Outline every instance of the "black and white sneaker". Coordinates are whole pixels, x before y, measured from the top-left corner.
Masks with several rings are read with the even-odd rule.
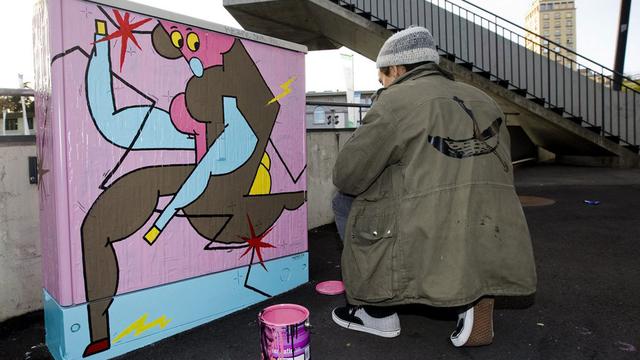
[[[397,313],[381,317],[375,317],[370,314],[361,306],[356,306],[349,305],[334,309],[332,313],[333,321],[340,326],[349,329],[364,332],[383,337],[390,338],[400,335],[401,328],[399,318]]]

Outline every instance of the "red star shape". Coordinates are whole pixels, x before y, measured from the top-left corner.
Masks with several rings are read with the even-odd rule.
[[[122,37],[120,56],[120,71],[122,71],[124,61],[127,48],[127,44],[129,39],[141,50],[142,50],[135,37],[132,31],[153,19],[149,18],[132,23],[129,22],[130,17],[130,13],[126,12],[123,19],[119,11],[114,9],[113,11],[118,25],[118,30],[99,40],[93,43],[107,41],[118,37]]]
[[[261,248],[276,248],[272,244],[266,243],[262,241],[267,234],[270,233],[273,228],[268,229],[264,233],[259,236],[256,236],[254,228],[248,214],[247,213],[247,218],[249,226],[251,238],[243,237],[239,237],[247,242],[249,246],[247,249],[240,257],[241,258],[248,254],[251,250],[255,251],[263,268],[267,271],[266,267],[263,260],[261,252]]]

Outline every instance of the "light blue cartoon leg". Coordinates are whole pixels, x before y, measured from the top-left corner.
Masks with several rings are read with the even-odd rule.
[[[175,215],[177,211],[192,203],[205,191],[211,176],[230,173],[241,167],[245,162],[249,160],[255,150],[257,143],[257,137],[242,114],[237,107],[237,102],[235,98],[223,97],[225,131],[212,145],[174,197],[161,214],[152,228],[146,234],[144,238],[150,245],[154,242],[166,225]]]
[[[196,167],[192,173],[179,190],[178,192],[163,211],[161,215],[155,222],[155,226],[161,231],[175,214],[179,210],[185,207],[197,199],[205,190],[211,176],[211,173],[204,167]]]

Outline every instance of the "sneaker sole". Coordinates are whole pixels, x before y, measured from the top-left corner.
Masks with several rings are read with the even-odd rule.
[[[332,318],[335,323],[340,326],[347,329],[363,332],[382,337],[387,338],[391,338],[399,336],[401,331],[400,329],[391,331],[383,331],[371,328],[366,327],[362,325],[345,321],[336,316],[334,312],[332,312]]]

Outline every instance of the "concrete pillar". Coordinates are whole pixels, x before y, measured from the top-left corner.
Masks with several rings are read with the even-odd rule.
[[[7,110],[5,109],[3,109],[2,123],[1,132],[2,136],[6,135],[6,118]]]

